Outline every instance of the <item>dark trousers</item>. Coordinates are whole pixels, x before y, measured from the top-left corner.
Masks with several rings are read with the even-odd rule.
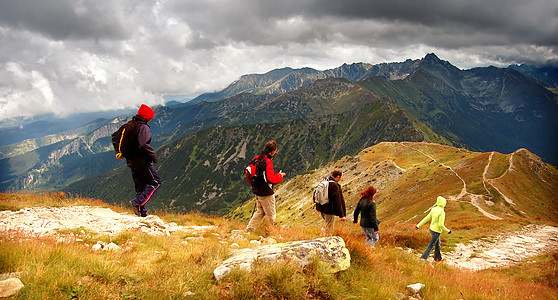
[[[162,181],[154,167],[152,166],[145,168],[131,168],[132,176],[135,186],[136,196],[131,201],[133,205],[139,206],[140,213],[142,217],[147,216],[147,211],[146,206],[147,202],[149,202],[161,185]]]
[[[433,232],[435,231],[430,230],[431,235],[431,239],[426,249],[420,258],[424,259],[428,259],[429,255],[432,250],[433,247],[434,249],[434,261],[438,261],[442,260],[441,249],[441,244],[440,237],[441,233]]]

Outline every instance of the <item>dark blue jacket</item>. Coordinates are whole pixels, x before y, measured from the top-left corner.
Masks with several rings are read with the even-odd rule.
[[[127,158],[126,161],[127,165],[131,168],[143,168],[150,167],[154,163],[158,163],[158,158],[154,149],[150,145],[151,140],[152,136],[150,128],[145,119],[139,116],[135,116],[133,119],[135,120],[138,126],[138,132],[137,139],[139,146],[139,155],[130,159]]]

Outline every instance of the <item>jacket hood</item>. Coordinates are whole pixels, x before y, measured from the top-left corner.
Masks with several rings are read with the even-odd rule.
[[[437,206],[442,208],[446,208],[445,207],[447,203],[447,200],[443,197],[442,196],[438,196],[437,199]]]
[[[148,106],[144,104],[142,104],[139,109],[137,113],[137,115],[143,118],[148,122],[154,117],[154,111]]]

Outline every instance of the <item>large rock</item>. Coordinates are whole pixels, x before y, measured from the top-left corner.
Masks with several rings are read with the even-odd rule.
[[[11,297],[9,296],[15,295],[18,291],[24,287],[24,286],[20,279],[18,278],[11,278],[4,280],[0,281],[0,298]]]
[[[302,241],[298,241],[269,245],[251,249],[241,249],[233,253],[233,256],[224,261],[213,272],[215,278],[219,280],[227,276],[233,268],[237,267],[244,270],[250,271],[252,265],[255,260],[267,262],[272,262],[281,260],[286,261],[291,261],[305,267],[316,257],[326,266],[329,272],[334,273],[350,268],[350,255],[342,238],[337,236]]]

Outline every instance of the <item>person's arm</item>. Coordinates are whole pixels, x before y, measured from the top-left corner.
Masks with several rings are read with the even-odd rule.
[[[420,221],[422,222],[419,222],[416,226],[417,229],[430,220],[432,216],[432,209],[427,216]]]
[[[360,212],[360,201],[358,201],[354,213],[354,218],[353,222],[355,225],[358,221],[358,217]]]
[[[450,231],[446,226],[445,228],[445,213],[443,210],[440,216],[440,223],[442,230],[448,233],[451,233],[451,229]]]
[[[142,152],[146,154],[146,155],[152,162],[156,163],[158,162],[158,158],[155,151],[150,145],[148,142],[150,141],[152,136],[151,133],[150,127],[147,125],[140,125],[139,127],[138,138],[139,146]]]
[[[329,202],[331,203],[334,214],[344,221],[345,219],[345,214],[346,214],[342,196],[340,187],[338,183],[336,182],[330,182],[328,190],[328,194]]]
[[[273,184],[277,184],[281,182],[283,178],[283,174],[281,172],[279,173],[275,173],[271,159],[267,158],[266,159],[266,177],[268,182]]]
[[[373,219],[373,228],[376,233],[379,231],[378,222],[377,224],[376,208],[376,204],[377,203],[373,202],[371,204],[371,211],[370,216],[372,221]]]

